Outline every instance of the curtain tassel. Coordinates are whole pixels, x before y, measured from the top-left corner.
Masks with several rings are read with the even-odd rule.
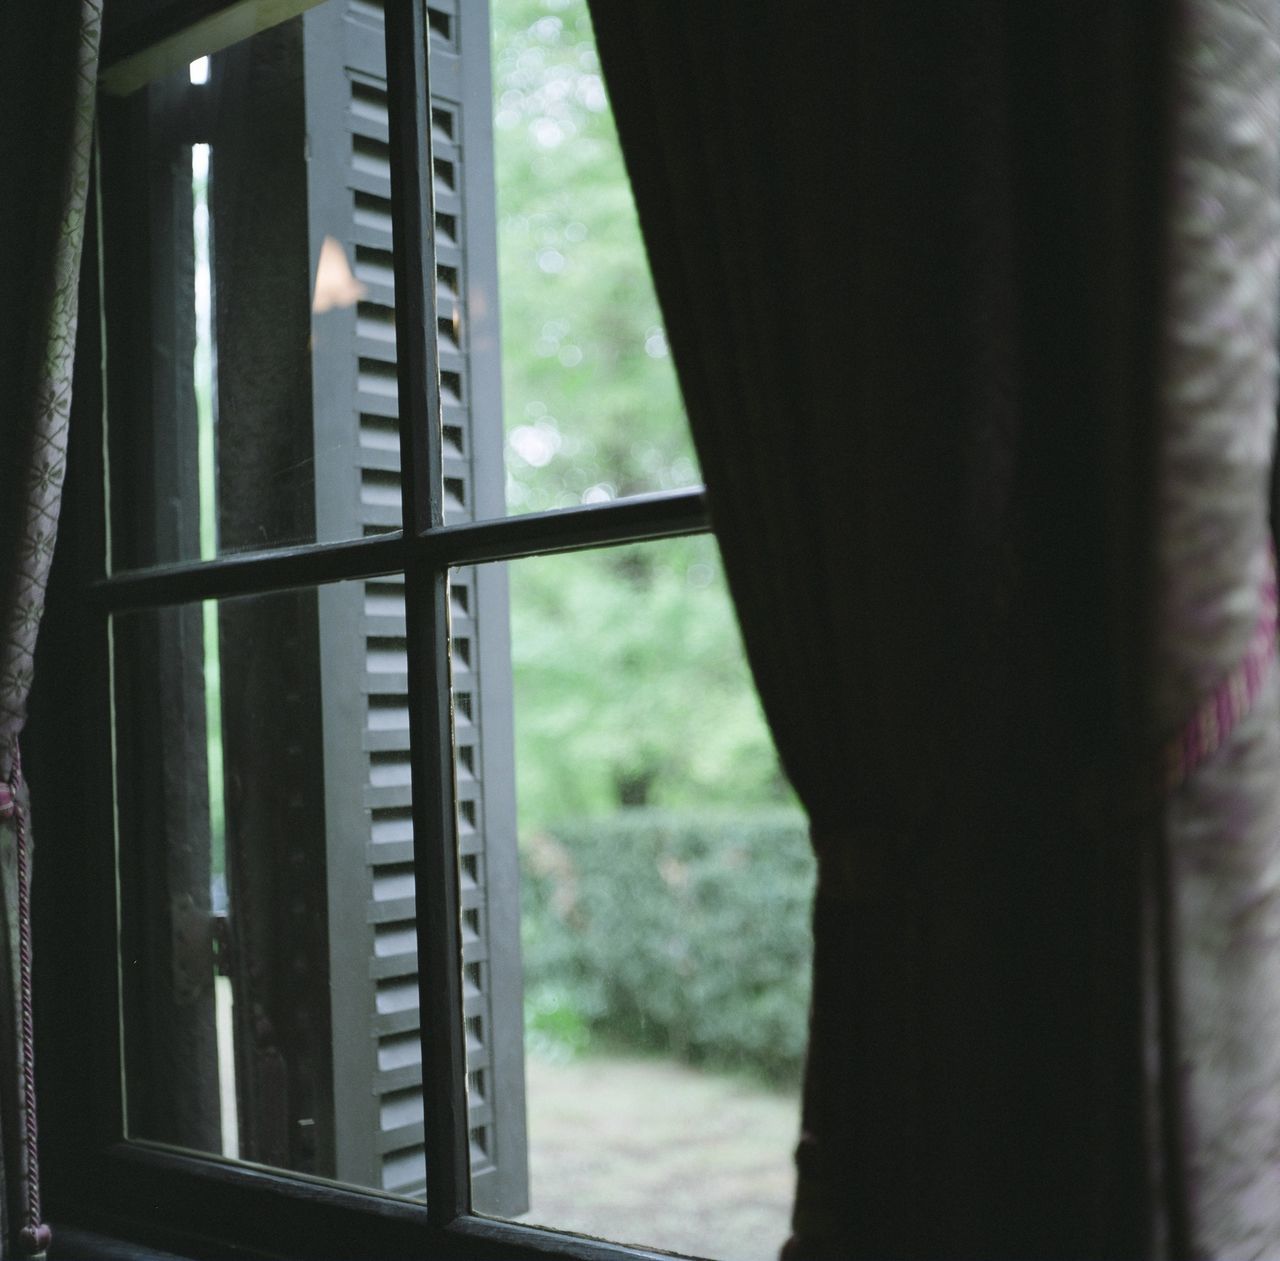
[[[38,1135],[34,1064],[31,907],[30,902],[30,862],[26,821],[21,799],[22,769],[17,738],[13,740],[10,776],[7,784],[0,784],[0,818],[12,817],[15,829],[18,907],[20,1026],[23,1115],[21,1121],[25,1164],[25,1222],[18,1236],[19,1247],[25,1255],[38,1259],[43,1258],[51,1242],[52,1232],[42,1219],[38,1149]]]

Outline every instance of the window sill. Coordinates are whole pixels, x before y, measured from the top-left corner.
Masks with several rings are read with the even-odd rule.
[[[53,1230],[53,1242],[49,1252],[50,1261],[190,1261],[175,1254],[66,1226],[54,1225]]]
[[[210,1261],[215,1257],[222,1261],[239,1258],[243,1261],[267,1261],[268,1254],[219,1245],[209,1252],[190,1244],[191,1251],[178,1252],[170,1251],[148,1244],[125,1240],[114,1235],[104,1234],[53,1222],[53,1241],[48,1254],[50,1261]]]

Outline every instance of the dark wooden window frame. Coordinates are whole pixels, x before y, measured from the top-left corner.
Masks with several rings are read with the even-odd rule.
[[[701,488],[465,524],[445,525],[435,306],[428,27],[425,0],[386,0],[386,44],[390,115],[404,530],[349,542],[288,547],[106,575],[101,309],[96,214],[86,252],[67,511],[42,651],[50,678],[35,699],[31,762],[47,784],[75,776],[76,791],[36,790],[44,856],[36,911],[56,988],[40,994],[46,1173],[52,1219],[195,1256],[396,1257],[658,1257],[666,1255],[475,1215],[471,1212],[461,989],[462,978],[446,581],[451,567],[694,534],[710,530],[705,493]],[[417,922],[427,1160],[426,1205],[124,1138],[118,1013],[120,1009],[109,655],[111,616],[122,611],[297,588],[398,572],[405,574]],[[310,6],[307,0],[155,0],[136,6],[145,16],[107,36],[105,71],[136,65],[157,47],[197,55],[230,15],[258,14],[262,26]]]

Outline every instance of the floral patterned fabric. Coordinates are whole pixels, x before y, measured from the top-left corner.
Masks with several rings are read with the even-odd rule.
[[[64,471],[78,305],[78,287],[92,141],[97,57],[101,18],[100,0],[83,0],[80,7],[75,70],[74,109],[62,140],[61,150],[49,152],[46,187],[31,190],[32,221],[46,214],[60,225],[48,257],[38,259],[45,297],[29,324],[29,341],[19,365],[20,387],[27,396],[27,406],[6,422],[6,456],[14,461],[4,490],[16,489],[17,514],[7,513],[3,523],[10,528],[0,538],[3,638],[0,642],[0,777],[8,778],[11,747],[23,724],[32,675],[35,644],[56,535]],[[30,265],[30,242],[4,240],[6,274]]]
[[[1280,6],[1215,0],[1189,3],[1175,53],[1174,176],[1170,225],[1170,293],[1165,335],[1159,482],[1160,607],[1154,721],[1171,731],[1245,659],[1269,594],[1271,477],[1276,411],[1277,238],[1280,233]],[[1222,1258],[1280,1256],[1280,706],[1272,636],[1258,702],[1217,751],[1171,795],[1164,814],[1164,853],[1170,901],[1160,938],[1163,1021],[1158,1050],[1161,1150],[1164,1236],[1171,1255]]]
[[[35,649],[55,543],[64,475],[78,309],[78,292],[89,183],[101,10],[100,0],[45,5],[37,0],[20,0],[0,10],[0,164],[7,174],[0,204],[0,273],[3,277],[4,309],[0,313],[0,781],[16,780],[15,755],[31,688]],[[19,998],[19,932],[14,801],[5,791],[0,810],[0,1257],[21,1251],[16,1242],[29,1205],[23,1137],[35,1120],[27,1116],[22,1091]],[[26,810],[27,794],[18,782],[16,809]]]

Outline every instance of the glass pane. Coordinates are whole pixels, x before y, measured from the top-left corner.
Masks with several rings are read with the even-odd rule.
[[[479,1182],[472,1182],[476,1211],[641,1245],[712,1257],[773,1259],[788,1231],[807,1007],[813,867],[804,820],[779,769],[745,663],[714,540],[706,536],[459,570],[455,579],[466,591],[489,569],[509,580],[523,975],[514,952],[489,954],[491,982],[523,985],[529,1175],[527,1212],[503,1211]],[[487,804],[500,785],[461,779],[461,794]],[[491,1101],[501,1124],[503,1100]]]
[[[597,56],[586,0],[492,0],[493,89],[507,508],[512,512],[535,511],[694,485],[700,479]]]
[[[392,292],[390,182],[382,18],[376,5],[331,1],[103,104],[103,177],[113,563],[117,568],[201,559],[248,549],[358,537],[400,527],[398,408]]]
[[[425,1189],[403,584],[395,577],[121,614],[113,622],[127,1132],[138,1137],[417,1198]]]

